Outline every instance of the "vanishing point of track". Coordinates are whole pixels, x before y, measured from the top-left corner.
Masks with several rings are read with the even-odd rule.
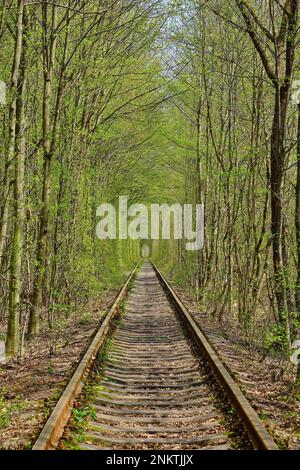
[[[93,387],[91,400],[94,411],[93,416],[89,421],[79,448],[88,450],[115,449],[188,449],[225,450],[232,448],[233,443],[224,424],[224,417],[211,386],[211,374],[207,374],[207,368],[211,371],[231,403],[237,410],[254,448],[272,450],[278,449],[256,414],[217,356],[192,318],[156,267],[147,262],[135,276],[134,284],[126,299],[126,304],[117,324],[112,326],[120,305],[126,296],[134,273],[128,280],[95,337],[64,393],[61,397],[33,449],[47,449],[56,448],[69,418],[75,399],[81,391],[83,383],[94,363],[101,370]],[[106,352],[96,359],[97,353],[104,348],[108,335],[110,339]]]

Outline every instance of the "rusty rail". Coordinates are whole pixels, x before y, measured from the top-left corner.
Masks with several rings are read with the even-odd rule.
[[[210,345],[205,336],[201,330],[167,281],[157,267],[153,264],[156,273],[169,299],[177,313],[192,337],[196,346],[200,349],[202,353],[205,357],[217,380],[228,397],[230,402],[236,409],[245,427],[249,437],[255,449],[260,450],[278,450],[278,447],[266,429],[253,408],[225,367],[220,360],[216,353]]]
[[[128,291],[129,285],[135,274],[137,266],[132,272],[118,295],[113,305],[109,311],[81,361],[64,391],[48,419],[32,449],[33,450],[54,450],[57,446],[66,425],[70,417],[75,400],[79,395],[84,385],[84,383],[100,349],[103,345],[110,329],[113,321],[117,314],[119,308]]]

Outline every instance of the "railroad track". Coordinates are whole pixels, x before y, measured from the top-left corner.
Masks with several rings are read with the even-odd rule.
[[[76,397],[81,391],[84,379],[88,375],[98,351],[103,348],[108,335],[110,335],[109,345],[103,354],[96,359],[97,377],[93,387],[91,401],[94,412],[89,421],[78,448],[85,450],[118,449],[188,449],[227,450],[232,448],[233,443],[224,424],[224,417],[211,387],[211,374],[207,373],[207,367],[211,370],[227,396],[238,412],[254,448],[274,451],[277,447],[243,394],[230,376],[189,314],[156,267],[146,262],[136,276],[134,285],[128,296],[124,311],[113,331],[111,327],[121,302],[125,297],[133,275],[128,280],[98,333],[45,426],[33,449],[37,450],[56,448],[69,417]]]

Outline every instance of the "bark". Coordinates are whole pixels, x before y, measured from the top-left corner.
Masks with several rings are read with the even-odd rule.
[[[16,148],[14,160],[15,173],[14,180],[14,220],[10,269],[9,302],[9,315],[6,345],[6,353],[7,357],[14,357],[18,354],[20,345],[20,307],[21,273],[23,245],[24,202],[24,178],[25,156],[25,116],[24,101],[26,89],[26,61],[25,54],[26,44],[22,43],[23,31],[25,23],[24,14],[24,1],[20,0],[18,7],[18,24],[17,28],[18,38],[16,42],[16,56],[21,57],[20,49],[23,49],[21,62],[19,86],[17,91],[16,104]]]
[[[196,140],[197,138],[196,147],[196,173],[195,171],[196,179],[196,204],[202,204],[202,184],[201,161],[201,139],[202,121],[201,117],[202,109],[202,98],[200,98],[197,108],[196,125]],[[201,297],[201,293],[200,291],[203,286],[202,277],[203,279],[203,261],[202,250],[198,250],[196,256],[196,297],[199,301]]]
[[[298,318],[300,320],[300,103],[298,106],[298,118],[297,141],[297,171],[296,194],[296,200],[295,221],[296,235],[297,257],[297,274],[295,294],[295,300]]]
[[[43,16],[44,74],[43,118],[43,149],[44,155],[43,176],[42,207],[40,215],[39,230],[37,245],[36,265],[37,265],[32,294],[32,304],[31,308],[28,329],[29,336],[37,336],[39,333],[40,315],[40,311],[45,274],[47,263],[47,252],[48,230],[49,217],[51,164],[54,151],[53,144],[53,135],[51,139],[51,125],[50,121],[51,113],[51,102],[53,94],[53,76],[56,58],[56,50],[57,40],[56,36],[57,16],[57,11],[56,6],[52,5],[52,15],[50,45],[49,43],[47,23],[48,21],[48,7],[47,2],[43,2],[42,8]]]
[[[18,0],[18,10],[16,24],[16,33],[14,57],[11,82],[10,87],[11,97],[11,101],[9,115],[9,133],[8,148],[6,158],[3,194],[3,204],[1,216],[0,235],[0,267],[1,265],[6,242],[9,222],[10,187],[10,169],[14,154],[15,149],[16,129],[17,98],[18,88],[18,82],[20,70],[20,65],[22,50],[23,22],[24,0]]]
[[[276,298],[278,307],[278,315],[279,323],[283,329],[284,340],[288,345],[290,341],[289,320],[288,316],[286,268],[283,257],[283,181],[285,161],[285,142],[288,89],[276,86],[275,104],[271,142],[271,200],[272,222],[271,228],[272,232],[273,248],[273,261],[275,281],[274,285]]]

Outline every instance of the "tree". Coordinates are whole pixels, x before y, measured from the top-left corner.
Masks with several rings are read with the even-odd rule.
[[[15,95],[12,101],[10,113],[10,131],[9,158],[13,156],[15,169],[14,182],[14,220],[11,261],[10,274],[9,299],[9,312],[8,331],[6,343],[6,352],[7,356],[14,356],[19,352],[20,310],[20,293],[23,233],[24,203],[24,177],[25,155],[25,127],[24,104],[26,85],[26,54],[24,44],[24,0],[19,0],[18,5],[16,33],[14,62],[12,80],[12,89]]]
[[[283,340],[286,347],[290,346],[289,316],[287,294],[288,279],[287,268],[287,262],[283,253],[284,240],[283,221],[283,181],[286,158],[287,115],[289,102],[289,96],[294,67],[295,53],[298,31],[299,0],[285,0],[283,7],[275,1],[271,2],[271,24],[270,28],[264,27],[264,20],[258,17],[248,1],[236,0],[237,5],[243,17],[247,31],[261,59],[267,75],[271,81],[275,90],[273,122],[271,140],[271,172],[270,179],[272,222],[272,235],[275,293],[277,301],[280,324],[282,328]]]

